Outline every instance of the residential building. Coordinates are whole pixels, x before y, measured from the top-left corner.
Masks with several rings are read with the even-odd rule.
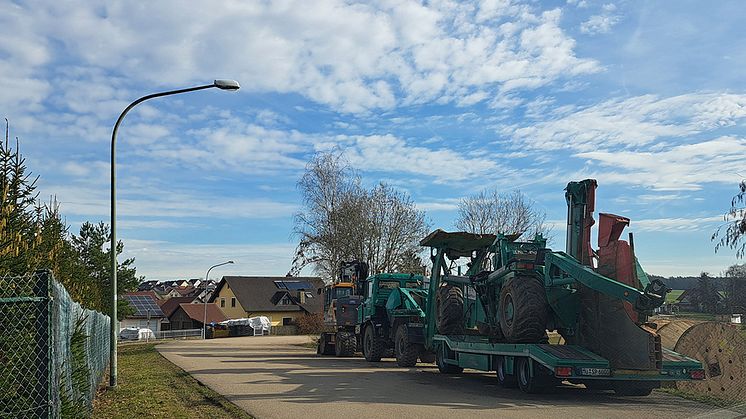
[[[168,318],[171,326],[171,330],[202,329],[206,309],[207,323],[218,323],[228,319],[224,313],[219,309],[217,305],[213,303],[205,305],[205,304],[180,303]]]
[[[317,291],[323,287],[323,281],[317,277],[270,277],[248,276],[224,276],[218,284],[216,289],[209,301],[216,303],[229,319],[263,316],[269,318],[273,326],[291,325],[297,317],[307,313],[321,313],[323,309],[323,300]]]
[[[134,309],[134,313],[125,317],[119,324],[120,330],[124,328],[130,327],[147,328],[156,333],[162,330],[162,323],[167,323],[168,319],[158,305],[155,298],[149,295],[136,295],[139,293],[129,293],[122,296],[123,299],[127,300],[130,306]]]

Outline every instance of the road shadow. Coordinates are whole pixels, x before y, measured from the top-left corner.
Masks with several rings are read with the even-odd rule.
[[[530,407],[545,408],[556,408],[580,406],[598,408],[598,417],[604,417],[603,411],[614,411],[621,408],[636,416],[647,416],[651,410],[666,411],[674,416],[680,411],[682,417],[691,416],[693,410],[705,412],[713,408],[658,392],[648,397],[618,397],[609,392],[592,392],[580,386],[562,385],[543,394],[531,395],[516,389],[506,389],[499,386],[494,374],[468,371],[457,375],[440,374],[433,364],[420,364],[415,368],[399,368],[393,359],[371,364],[360,358],[337,358],[316,355],[311,349],[281,347],[272,351],[253,347],[250,352],[236,352],[236,348],[198,348],[177,348],[172,355],[188,358],[211,358],[210,364],[220,363],[219,367],[194,369],[188,371],[199,379],[218,379],[221,374],[246,375],[246,380],[238,379],[237,383],[249,385],[238,394],[227,395],[232,401],[249,400],[272,400],[294,403],[328,403],[337,401],[446,407],[453,409],[499,409],[505,409]]]

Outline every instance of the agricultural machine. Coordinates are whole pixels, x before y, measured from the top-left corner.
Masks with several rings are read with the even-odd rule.
[[[434,362],[434,354],[424,349],[425,304],[427,291],[422,289],[423,277],[419,275],[385,273],[368,276],[368,266],[363,262],[355,261],[341,263],[339,280],[324,289],[325,299],[324,324],[332,330],[321,333],[317,353],[326,355],[353,356],[359,346],[368,362],[379,362],[381,358],[394,356],[400,366],[414,366],[418,358],[425,362]]]
[[[519,235],[452,233],[436,230],[421,241],[421,245],[430,247],[433,265],[427,300],[424,348],[435,353],[439,370],[444,373],[460,373],[464,367],[497,372],[499,384],[508,387],[518,386],[525,392],[536,392],[565,380],[598,389],[612,389],[620,395],[647,395],[663,381],[703,379],[704,372],[699,362],[661,347],[660,338],[647,320],[652,311],[663,303],[668,290],[663,282],[649,279],[635,257],[633,235],[627,241],[619,239],[630,219],[610,214],[600,214],[597,251],[591,247],[591,228],[594,224],[596,180],[589,179],[579,182],[570,182],[565,190],[568,209],[566,252],[552,251],[546,248],[546,241],[540,234],[527,241],[518,241]],[[549,344],[548,331],[556,331],[565,344]]]

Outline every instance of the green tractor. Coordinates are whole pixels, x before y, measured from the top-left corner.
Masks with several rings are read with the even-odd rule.
[[[520,235],[453,233],[436,230],[421,241],[421,245],[430,247],[433,265],[426,306],[425,348],[435,353],[439,370],[444,373],[458,373],[465,367],[496,372],[502,386],[519,386],[524,391],[533,392],[562,380],[585,384],[589,387],[614,389],[619,394],[646,395],[662,381],[701,379],[703,375],[701,363],[661,347],[660,338],[647,320],[654,309],[662,304],[669,289],[662,282],[648,278],[634,255],[634,241],[631,233],[627,242],[619,238],[630,219],[611,214],[600,214],[597,251],[591,247],[590,239],[594,218],[596,180],[568,183],[565,194],[568,207],[567,250],[563,252],[546,249],[546,239],[539,235],[525,241],[516,241]],[[566,344],[549,344],[547,330],[558,332]]]
[[[389,273],[384,273],[368,276],[368,266],[364,261],[342,262],[338,281],[324,288],[324,323],[329,330],[321,333],[316,353],[341,357],[353,356],[361,347],[364,357],[370,362],[377,362],[386,357],[395,357],[400,366],[410,367],[415,365],[418,358],[424,362],[434,362],[434,355],[424,349],[424,312],[427,290],[422,288],[424,277],[420,275]]]
[[[400,367],[413,367],[419,358],[422,362],[430,363],[434,362],[434,354],[424,349],[425,303],[428,291],[422,288],[424,277],[420,275],[383,273],[372,276],[363,281],[363,303],[358,312],[358,325],[355,329],[361,338],[363,355],[368,362],[377,362],[393,353]]]

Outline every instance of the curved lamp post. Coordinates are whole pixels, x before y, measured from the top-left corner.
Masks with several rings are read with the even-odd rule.
[[[110,327],[111,334],[110,341],[110,387],[116,387],[117,383],[117,345],[118,331],[117,308],[117,293],[116,224],[116,155],[115,148],[118,129],[123,119],[130,110],[137,105],[147,100],[159,97],[183,93],[212,88],[234,91],[240,88],[239,82],[232,80],[224,80],[220,79],[215,81],[211,84],[157,93],[144,96],[136,100],[126,107],[117,120],[113,129],[111,143],[111,241],[110,248],[111,270],[112,302],[112,309]]]
[[[207,323],[206,325],[207,315],[207,300],[205,297],[204,302],[204,310],[202,334],[203,340],[206,339]],[[228,264],[232,264],[234,263],[233,259],[225,262],[211,266],[207,271],[205,278],[205,292],[207,292],[207,282],[209,279],[209,274],[212,269],[216,267],[222,266]]]

